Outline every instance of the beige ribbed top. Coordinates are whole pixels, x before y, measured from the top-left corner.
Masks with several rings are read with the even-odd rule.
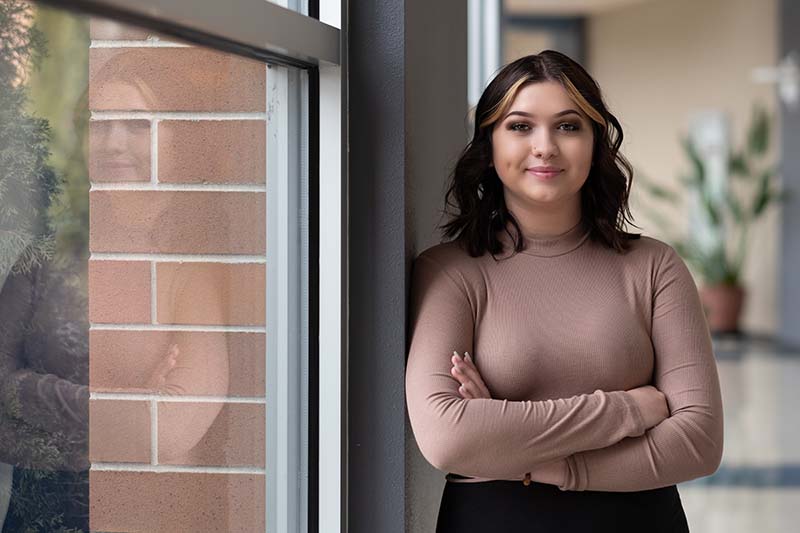
[[[475,259],[453,242],[440,244],[424,250],[414,262],[410,314],[410,346],[406,372],[407,405],[413,432],[423,456],[437,469],[481,480],[494,479],[520,480],[538,464],[566,457],[569,472],[562,490],[636,491],[662,487],[713,473],[719,465],[723,444],[723,419],[721,395],[708,327],[694,281],[684,262],[670,245],[646,236],[633,240],[627,253],[619,254],[592,239],[582,223],[557,236],[525,235],[526,250],[513,255],[510,237],[501,232],[507,250],[493,259],[490,253]],[[463,399],[458,392],[459,384],[450,373],[452,351],[470,353],[493,399]],[[666,394],[671,416],[646,432],[641,412],[626,390],[650,384]]]

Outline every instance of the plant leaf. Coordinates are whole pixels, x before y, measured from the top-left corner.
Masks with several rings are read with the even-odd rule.
[[[745,215],[739,200],[733,192],[728,188],[725,199],[727,205],[735,220],[738,224],[742,224],[746,222],[746,215]]]
[[[753,105],[751,121],[748,131],[747,147],[750,154],[759,156],[764,154],[767,150],[769,143],[769,132],[770,120],[766,109],[761,105]]]
[[[679,203],[680,198],[678,194],[666,188],[649,181],[641,182],[646,191],[656,198],[664,200],[674,204]]]
[[[686,152],[691,162],[694,173],[693,179],[700,185],[705,184],[705,167],[701,158],[694,144],[688,136],[684,136],[681,141]]]
[[[770,168],[765,170],[760,174],[757,189],[756,196],[753,202],[752,212],[753,217],[756,218],[760,216],[771,202],[773,200],[778,200],[779,193],[773,192],[770,186],[773,173],[772,169]]]
[[[719,226],[721,222],[721,218],[719,208],[707,190],[703,190],[701,196],[701,200],[702,204],[706,211],[712,224],[716,226]]]
[[[731,175],[743,178],[747,178],[751,177],[750,169],[747,161],[743,153],[739,152],[732,152],[729,157],[728,164],[728,168]]]

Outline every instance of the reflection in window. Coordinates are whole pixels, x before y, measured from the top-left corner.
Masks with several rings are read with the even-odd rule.
[[[0,360],[0,519],[3,531],[161,531],[255,531],[264,529],[265,473],[265,225],[266,65],[195,46],[167,42],[149,32],[13,0],[0,3]]]
[[[86,126],[85,77],[70,75],[56,86],[50,77],[62,75],[67,64],[74,68],[75,63],[59,61],[72,50],[53,47],[52,32],[68,36],[74,46],[86,46],[86,26],[51,12],[38,12],[24,2],[12,0],[0,4],[0,215],[0,429],[0,515],[4,531],[88,531],[88,383],[89,371],[85,263],[88,247],[87,180],[81,140]]]

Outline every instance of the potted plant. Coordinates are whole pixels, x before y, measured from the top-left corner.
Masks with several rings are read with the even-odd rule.
[[[767,210],[769,206],[788,199],[788,191],[778,191],[775,165],[766,159],[770,141],[771,118],[763,106],[755,104],[743,146],[731,149],[728,156],[728,186],[723,194],[714,194],[707,178],[707,169],[696,145],[686,135],[680,140],[691,165],[691,171],[679,179],[685,186],[696,193],[704,215],[716,236],[712,244],[701,245],[691,233],[688,237],[666,239],[703,279],[699,290],[711,332],[739,332],[739,321],[746,294],[742,281],[742,270],[748,249],[750,228]],[[682,195],[660,186],[647,179],[639,178],[643,189],[655,199],[676,205],[683,201]],[[665,229],[671,227],[655,212],[654,219]]]

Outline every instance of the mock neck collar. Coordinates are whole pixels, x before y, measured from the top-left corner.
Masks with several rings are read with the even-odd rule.
[[[530,255],[546,257],[553,257],[568,253],[576,249],[589,237],[590,230],[583,219],[562,233],[554,235],[548,235],[523,231],[524,249],[520,252]],[[513,239],[507,232],[502,231],[498,234],[501,241],[509,247],[513,247]],[[510,221],[507,226],[512,235],[515,231]]]

